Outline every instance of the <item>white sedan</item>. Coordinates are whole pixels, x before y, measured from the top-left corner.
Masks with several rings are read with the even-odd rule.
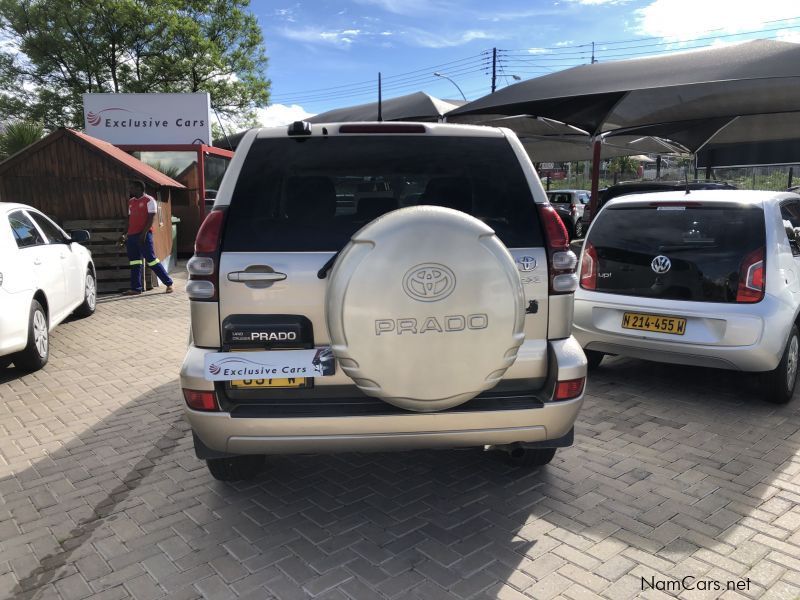
[[[18,369],[32,371],[42,368],[47,362],[49,355],[49,332],[72,313],[83,318],[94,313],[96,304],[96,275],[90,252],[77,242],[89,240],[89,232],[82,230],[66,233],[44,214],[26,205],[0,202],[0,367],[7,367],[12,361]]]

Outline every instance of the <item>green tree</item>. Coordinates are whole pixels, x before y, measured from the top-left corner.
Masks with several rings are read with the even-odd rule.
[[[636,173],[639,164],[637,160],[629,156],[620,156],[612,159],[609,164],[609,172],[613,174],[618,174],[622,176]]]
[[[255,109],[268,103],[270,83],[265,74],[267,64],[262,33],[255,17],[248,9],[248,0],[0,0],[0,29],[18,44],[20,58],[0,53],[0,84],[6,79],[27,83],[26,89],[34,89],[34,101],[27,104],[26,117],[41,120],[51,127],[62,125],[83,126],[82,93],[94,92],[209,92],[213,107],[222,118],[237,124],[251,120]],[[0,102],[0,118],[10,116],[4,109]]]
[[[44,127],[38,123],[23,121],[18,121],[7,124],[0,137],[0,160],[4,160],[20,151],[39,140],[44,136],[45,132]]]

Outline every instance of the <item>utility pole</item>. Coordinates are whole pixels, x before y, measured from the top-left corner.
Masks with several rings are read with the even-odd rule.
[[[382,123],[382,91],[381,72],[379,72],[378,75],[378,121]]]
[[[596,58],[595,57],[595,44],[596,43],[592,42],[592,49],[591,64],[593,64],[597,62]]]
[[[496,70],[497,52],[497,48],[495,47],[492,54],[492,70],[491,89],[491,93],[494,93],[496,90]]]

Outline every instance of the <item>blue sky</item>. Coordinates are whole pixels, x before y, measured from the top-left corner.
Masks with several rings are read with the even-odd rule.
[[[514,76],[526,79],[590,61],[592,40],[597,60],[612,60],[736,42],[763,36],[800,42],[800,4],[795,0],[535,0],[505,0],[500,2],[465,0],[252,0],[251,8],[261,23],[270,61],[267,74],[272,81],[272,106],[259,112],[263,124],[280,124],[327,110],[376,100],[376,73],[383,72],[385,98],[421,90],[441,98],[460,98],[459,90],[449,81],[432,76],[435,70],[452,77],[470,101],[490,92],[491,48],[499,48],[498,88],[514,82]]]

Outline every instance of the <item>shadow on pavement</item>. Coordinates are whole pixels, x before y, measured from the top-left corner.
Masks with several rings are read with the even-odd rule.
[[[117,590],[117,596],[188,598],[206,596],[387,598],[499,598],[518,590],[539,599],[578,585],[615,598],[632,597],[644,575],[753,577],[756,595],[775,582],[757,578],[754,565],[763,555],[748,561],[736,554],[760,532],[787,540],[791,531],[761,521],[800,493],[796,455],[800,445],[798,401],[785,407],[765,406],[743,387],[743,375],[612,358],[594,374],[576,432],[576,446],[559,451],[551,465],[538,470],[512,469],[492,454],[473,449],[376,454],[272,456],[257,481],[233,485],[215,482],[194,455],[175,384],[162,386],[137,398],[30,466],[0,480],[0,593],[16,599]]]

